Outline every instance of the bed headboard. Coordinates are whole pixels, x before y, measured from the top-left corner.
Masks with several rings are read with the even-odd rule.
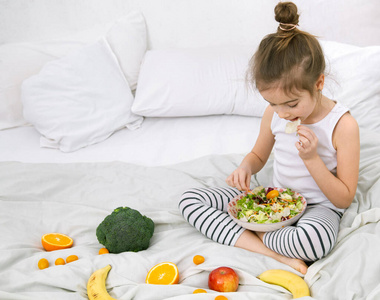
[[[275,30],[277,25],[272,17],[277,0],[121,0],[16,0],[0,0],[0,44],[16,42],[37,41],[72,35],[75,32],[106,24],[122,16],[135,9],[142,11],[146,19],[148,30],[149,47],[153,49],[164,48],[194,47],[211,46],[226,44],[247,44],[256,43],[265,35]],[[301,28],[310,32],[326,40],[330,40],[362,46],[380,45],[380,36],[378,32],[380,25],[380,7],[377,0],[360,1],[356,0],[317,0],[309,1],[295,0],[301,13]]]

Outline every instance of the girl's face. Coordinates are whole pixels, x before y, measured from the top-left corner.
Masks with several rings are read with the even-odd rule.
[[[273,109],[279,116],[279,117],[290,121],[294,121],[300,117],[301,123],[314,123],[321,113],[321,101],[317,98],[323,95],[316,91],[322,91],[324,84],[324,74],[321,74],[314,86],[315,93],[313,97],[307,90],[298,91],[295,93],[286,93],[283,89],[276,87],[269,89],[260,92],[264,99],[271,105]]]
[[[313,123],[313,117],[318,113],[317,108],[317,99],[311,95],[308,91],[304,90],[299,92],[295,94],[286,94],[282,89],[276,88],[272,88],[261,92],[261,94],[266,101],[272,106],[273,110],[277,113],[279,117],[290,121],[294,121],[300,117],[301,123]]]

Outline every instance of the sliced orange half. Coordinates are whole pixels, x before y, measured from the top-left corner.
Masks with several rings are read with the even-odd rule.
[[[63,249],[70,248],[73,244],[73,239],[66,235],[59,233],[50,233],[43,235],[41,239],[42,244],[45,250],[50,251]]]
[[[177,266],[173,263],[169,262],[163,262],[158,264],[151,268],[147,275],[146,279],[146,283],[151,284],[160,284],[164,285],[177,284],[179,281],[179,274]]]

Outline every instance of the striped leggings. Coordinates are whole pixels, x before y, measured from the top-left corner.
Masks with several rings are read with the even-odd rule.
[[[305,261],[315,261],[325,256],[331,251],[335,244],[339,228],[339,225],[342,214],[329,208],[317,204],[315,205],[309,205],[303,215],[296,224],[279,229],[275,231],[264,233],[263,242],[267,247],[280,254],[288,257],[301,259]],[[234,188],[193,188],[183,193],[179,203],[179,209],[184,218],[193,226],[203,234],[209,238],[219,243],[234,246],[236,242],[245,229],[233,221],[227,213],[227,204],[237,195],[242,192]]]

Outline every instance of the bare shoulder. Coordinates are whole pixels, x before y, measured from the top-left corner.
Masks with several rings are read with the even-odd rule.
[[[341,117],[336,125],[336,126],[333,133],[333,141],[334,147],[336,150],[339,145],[346,144],[350,144],[354,146],[359,143],[359,127],[357,122],[353,116],[348,112]]]
[[[271,105],[267,105],[267,106],[264,112],[264,115],[268,115],[272,116],[274,112],[273,107]]]
[[[271,124],[274,112],[273,108],[269,105],[268,105],[264,112],[261,122],[260,127],[260,133],[263,133],[263,135],[268,135],[270,132],[271,134]]]
[[[344,134],[355,133],[353,134],[359,133],[359,127],[357,122],[353,116],[348,112],[346,112],[339,120],[336,126],[335,131],[337,133]]]
[[[269,120],[269,124],[271,122],[273,117],[274,111],[271,105],[268,105],[264,112],[262,119],[263,122],[268,122]]]

